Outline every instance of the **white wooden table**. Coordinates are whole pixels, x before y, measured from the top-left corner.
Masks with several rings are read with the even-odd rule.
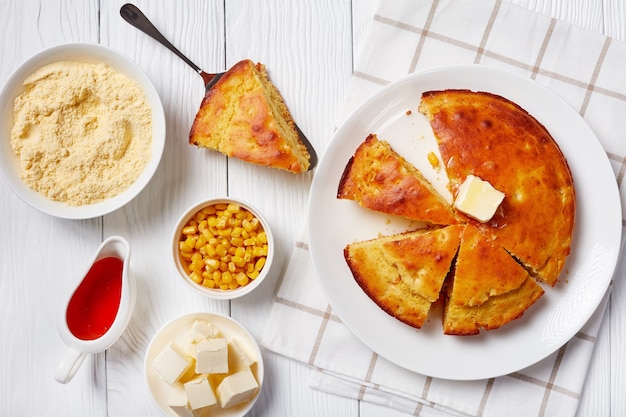
[[[56,44],[75,42],[100,43],[132,57],[152,79],[163,101],[167,122],[167,143],[162,163],[150,185],[129,205],[105,217],[82,221],[61,220],[42,214],[23,203],[0,180],[0,416],[159,416],[143,378],[143,357],[152,334],[166,321],[185,312],[202,310],[230,314],[258,336],[263,331],[276,281],[266,282],[257,293],[234,302],[210,301],[196,295],[175,280],[168,254],[172,226],[182,211],[200,198],[228,194],[249,199],[267,215],[276,235],[278,253],[285,258],[305,221],[311,173],[296,176],[276,170],[262,169],[187,145],[188,131],[204,91],[201,78],[166,49],[124,22],[118,15],[122,0],[0,0],[0,82],[4,83],[15,68],[32,54]],[[378,0],[267,0],[261,1],[223,0],[147,1],[135,2],[176,46],[206,71],[219,71],[246,57],[265,63],[296,118],[321,155],[332,136],[352,70],[353,60],[359,51]],[[131,272],[138,280],[139,293],[137,307],[128,331],[109,351],[88,358],[73,380],[67,385],[58,384],[52,376],[65,348],[55,328],[55,317],[87,262],[103,239],[116,233],[124,236],[132,243]],[[308,368],[266,351],[266,380],[263,393],[250,415],[267,416],[401,416],[399,412],[311,390],[308,386]],[[579,416],[626,415],[626,286],[618,281],[602,328],[579,409]],[[518,4],[620,39],[626,40],[626,3],[622,0],[514,0]]]

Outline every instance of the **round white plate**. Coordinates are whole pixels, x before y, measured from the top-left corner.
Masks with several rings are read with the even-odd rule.
[[[413,74],[387,86],[368,100],[347,119],[337,132],[321,160],[312,184],[309,203],[310,252],[322,287],[331,305],[346,326],[363,342],[378,354],[404,368],[433,377],[458,380],[472,380],[499,376],[528,367],[553,353],[578,332],[597,308],[607,290],[617,261],[621,236],[621,206],[615,177],[605,152],[594,134],[577,112],[549,90],[534,81],[500,70],[477,65],[450,67]],[[348,160],[369,133],[377,133],[380,140],[387,140],[395,150],[423,171],[439,190],[445,190],[446,172],[436,172],[427,161],[427,151],[438,152],[429,124],[418,111],[422,92],[443,89],[469,89],[497,94],[515,102],[531,114],[551,132],[568,161],[575,183],[577,205],[576,222],[571,252],[555,289],[547,286],[545,295],[525,312],[523,317],[500,328],[474,336],[447,336],[442,333],[441,311],[432,311],[426,324],[419,331],[385,314],[357,285],[343,257],[343,249],[347,243],[406,230],[408,222],[364,209],[354,202],[336,199],[338,183]]]

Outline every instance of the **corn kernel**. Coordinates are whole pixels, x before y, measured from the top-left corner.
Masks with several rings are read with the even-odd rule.
[[[220,261],[216,259],[205,259],[204,262],[206,265],[211,271],[216,270],[220,268]]]
[[[192,225],[194,226],[188,226],[183,228],[182,231],[183,234],[186,235],[196,234],[198,230],[196,225]]]
[[[195,272],[191,272],[190,277],[193,281],[199,284],[199,283],[203,282],[203,278],[202,275],[194,271]]]
[[[227,250],[222,244],[218,244],[216,248],[216,252],[217,256],[222,257],[226,255],[227,254]]]
[[[265,257],[261,257],[260,259],[259,257],[255,263],[255,267],[254,268],[255,270],[260,272],[263,267],[264,267],[266,259]]]
[[[226,271],[222,273],[222,282],[227,284],[231,282],[233,279],[233,277],[230,271]]]
[[[427,158],[432,167],[435,169],[439,168],[440,163],[438,158],[434,152],[429,152],[427,156]]]
[[[248,275],[247,277],[246,274],[242,272],[239,272],[236,276],[236,282],[241,286],[245,286],[249,281]]]

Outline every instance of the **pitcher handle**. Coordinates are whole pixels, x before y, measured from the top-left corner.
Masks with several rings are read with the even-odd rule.
[[[55,373],[55,378],[57,382],[64,384],[68,383],[73,377],[77,371],[79,369],[87,354],[83,352],[80,352],[72,348],[69,348],[64,355]]]

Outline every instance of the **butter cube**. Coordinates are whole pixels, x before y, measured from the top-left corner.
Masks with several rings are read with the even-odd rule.
[[[193,361],[175,342],[171,342],[155,357],[153,364],[154,368],[163,380],[170,384],[173,384],[180,379],[183,374],[191,368]]]
[[[196,346],[196,364],[195,371],[199,374],[205,374],[228,373],[229,369],[228,362],[228,345],[225,338],[213,338],[200,341]]]
[[[194,416],[206,408],[218,404],[214,393],[206,376],[199,376],[192,380],[185,383],[184,388],[190,407]]]
[[[191,327],[190,331],[190,335],[191,343],[197,343],[202,340],[209,338],[213,338],[220,337],[220,331],[210,323],[203,320],[194,320]]]
[[[454,207],[465,214],[483,223],[488,221],[492,218],[505,196],[505,194],[495,189],[490,183],[470,174],[461,185],[457,196],[454,203]]]
[[[228,343],[229,349],[229,354],[228,358],[230,371],[237,371],[245,368],[249,368],[252,364],[256,362],[253,354],[249,350],[245,344],[240,339],[235,337]]]
[[[172,385],[168,401],[169,406],[178,416],[183,417],[193,417],[192,411],[189,406],[188,399],[183,387],[180,383],[175,383],[177,384]]]
[[[221,408],[227,408],[239,404],[252,398],[256,392],[259,386],[249,367],[226,377],[217,387],[217,394]]]

